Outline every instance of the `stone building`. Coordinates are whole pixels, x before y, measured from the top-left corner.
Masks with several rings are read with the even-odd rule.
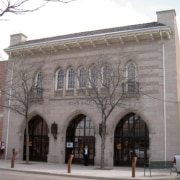
[[[100,164],[101,152],[101,137],[99,133],[101,129],[101,114],[96,105],[90,105],[85,95],[80,92],[88,86],[84,77],[90,76],[90,79],[98,86],[97,76],[97,67],[99,62],[102,66],[100,75],[104,76],[106,69],[106,64],[114,65],[115,63],[120,62],[117,66],[121,68],[121,89],[122,101],[120,101],[120,105],[116,107],[107,119],[105,147],[105,164],[111,166],[117,165],[122,166],[131,164],[132,153],[136,153],[138,157],[138,165],[141,166],[150,158],[154,160],[172,160],[174,154],[180,153],[179,130],[180,123],[179,114],[179,73],[180,51],[179,38],[176,23],[176,15],[175,10],[157,11],[157,21],[148,23],[84,32],[28,41],[26,36],[22,34],[15,34],[11,36],[10,46],[5,50],[9,55],[10,62],[17,58],[19,54],[23,54],[25,65],[30,67],[32,65],[37,66],[35,80],[35,95],[39,100],[31,106],[29,114],[29,134],[30,160],[63,163],[67,162],[69,153],[73,152],[75,156],[73,162],[78,164],[82,164],[82,148],[86,143],[90,149],[90,163],[96,165]],[[18,150],[18,159],[24,159],[26,155],[25,149],[25,125],[24,120],[21,116],[10,110],[10,118],[4,123],[3,134],[5,140],[8,130],[7,155],[10,159],[12,147]],[[4,115],[7,117],[7,110]],[[102,86],[98,87],[101,90]]]

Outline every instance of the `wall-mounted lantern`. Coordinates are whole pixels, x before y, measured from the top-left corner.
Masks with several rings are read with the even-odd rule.
[[[57,139],[58,126],[55,122],[51,124],[51,132],[55,140],[56,139]]]

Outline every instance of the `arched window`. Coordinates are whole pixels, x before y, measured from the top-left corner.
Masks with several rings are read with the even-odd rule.
[[[44,119],[41,117],[37,115],[38,116],[34,116],[28,123],[29,137],[29,141],[31,144],[29,151],[29,155],[28,155],[30,160],[35,161],[43,161],[47,162],[47,156],[49,149],[49,136],[48,138],[49,131],[48,126]],[[26,159],[26,153],[25,148],[27,143],[26,142],[26,131],[25,129],[24,136],[24,148],[23,159]]]
[[[64,71],[61,69],[59,69],[56,73],[56,89],[63,89],[64,85]]]
[[[102,71],[102,85],[105,86],[109,86],[110,80],[110,69],[108,65],[107,64],[103,66]]]
[[[35,87],[38,88],[42,88],[42,72],[37,72],[36,74],[35,83]]]
[[[92,66],[90,70],[90,86],[93,87],[97,86],[98,84],[98,70],[96,66]]]
[[[138,86],[137,86],[138,84],[136,82],[136,68],[135,64],[131,62],[132,63],[129,63],[126,67],[126,77],[127,81],[126,88],[126,92],[130,93],[134,93],[138,92]]]
[[[43,80],[42,76],[42,72],[37,72],[35,78],[35,84],[34,85],[32,97],[35,98],[42,98],[43,89],[42,86],[42,78]]]
[[[67,72],[67,80],[68,80],[67,84],[67,88],[70,89],[74,88],[74,80],[75,76],[74,78],[75,75],[74,70],[71,68],[69,68]]]
[[[86,69],[83,67],[82,66],[79,70],[79,88],[85,88],[86,86],[87,77],[86,76]]]
[[[78,114],[69,124],[66,133],[66,142],[72,142],[73,146],[70,148],[66,148],[65,161],[66,162],[68,162],[69,155],[73,152],[72,151],[74,152],[74,156],[73,163],[78,164],[82,164],[83,156],[83,149],[85,145],[87,145],[90,151],[89,162],[89,164],[93,165],[94,164],[95,150],[95,128],[93,122],[86,116],[82,114]]]
[[[135,82],[136,68],[134,63],[129,63],[127,66],[127,81],[130,82]]]
[[[144,166],[144,163],[148,161],[149,159],[149,131],[147,126],[145,122],[139,115],[132,112],[122,118],[117,125],[115,130],[114,145],[114,164],[120,166],[131,165],[132,157],[133,154],[137,156],[138,160],[137,165],[140,166]]]

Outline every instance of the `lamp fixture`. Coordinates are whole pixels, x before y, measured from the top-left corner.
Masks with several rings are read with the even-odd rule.
[[[56,122],[55,124],[55,120],[54,123],[51,124],[51,132],[55,140],[56,139],[57,139],[58,126]]]

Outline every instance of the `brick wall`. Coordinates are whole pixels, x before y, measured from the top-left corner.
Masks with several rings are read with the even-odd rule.
[[[5,85],[5,80],[7,69],[7,65],[8,61],[0,61],[0,141],[2,138],[2,134],[3,118],[3,114],[4,108],[2,107],[3,101],[3,94],[2,90],[4,83]]]

